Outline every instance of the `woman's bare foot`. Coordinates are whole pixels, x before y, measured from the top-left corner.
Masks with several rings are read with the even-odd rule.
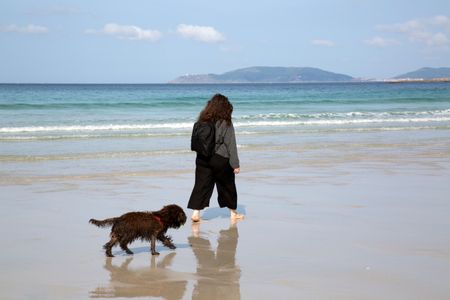
[[[232,209],[230,209],[230,218],[234,220],[240,220],[244,219],[244,215],[237,213],[237,211]]]
[[[194,222],[199,222],[200,220],[200,211],[198,210],[194,210],[192,216],[191,215],[191,220]]]

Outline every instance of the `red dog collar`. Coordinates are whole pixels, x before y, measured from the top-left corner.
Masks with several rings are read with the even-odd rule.
[[[159,222],[162,227],[163,225],[163,223],[160,217],[156,215],[153,215],[154,218]]]

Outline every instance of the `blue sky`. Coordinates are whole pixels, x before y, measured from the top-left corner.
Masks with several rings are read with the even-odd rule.
[[[116,1],[112,0],[40,1],[7,0],[0,2],[0,82],[27,82],[108,83],[112,82],[131,83],[155,83],[166,82],[182,74],[219,73],[248,66],[308,66],[365,78],[383,78],[390,77],[425,66],[450,66],[450,1],[384,1],[345,0],[339,1],[294,1],[280,0],[236,1],[172,0]]]

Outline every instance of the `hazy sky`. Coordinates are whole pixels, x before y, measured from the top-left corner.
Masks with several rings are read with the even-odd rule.
[[[450,66],[450,0],[406,1],[384,0],[370,1],[358,0],[348,1],[242,0],[213,1],[209,0],[135,0],[121,1],[107,0],[47,1],[1,0],[0,5],[0,82],[104,82],[143,83],[164,82],[186,73],[221,73],[238,68],[253,66],[311,66],[356,77],[381,78],[390,77],[425,66]]]

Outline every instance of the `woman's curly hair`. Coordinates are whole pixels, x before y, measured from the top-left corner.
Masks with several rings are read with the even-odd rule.
[[[231,117],[233,110],[233,105],[229,101],[227,97],[221,94],[215,94],[207,103],[203,110],[200,113],[198,120],[204,122],[214,122],[221,120],[225,120],[227,123],[227,125],[231,125]]]

